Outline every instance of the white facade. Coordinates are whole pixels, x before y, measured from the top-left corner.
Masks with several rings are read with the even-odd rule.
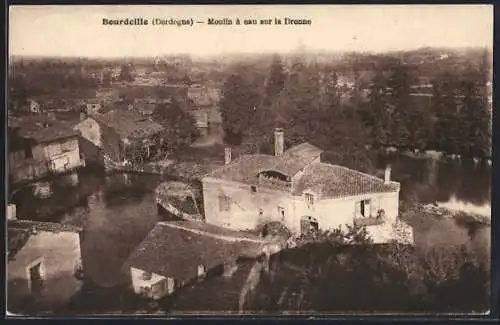
[[[133,288],[134,292],[139,295],[152,299],[156,300],[160,299],[165,296],[174,292],[175,287],[175,283],[174,279],[165,277],[158,274],[145,271],[137,268],[131,267],[130,269]]]
[[[28,297],[34,300],[37,307],[41,310],[51,310],[56,307],[64,305],[78,292],[83,282],[75,277],[75,270],[81,263],[80,237],[78,233],[62,231],[60,232],[38,231],[29,237],[28,241],[7,265],[8,290],[7,307],[11,312],[23,307],[23,303]],[[33,278],[35,268],[40,278],[36,280],[42,284],[38,290],[34,291]]]
[[[381,225],[373,225],[366,227],[374,242],[385,242],[391,239],[392,225],[397,219],[399,207],[399,191],[383,193],[368,193],[338,198],[324,198],[311,191],[306,191],[300,196],[294,196],[290,192],[275,190],[234,182],[210,178],[204,178],[203,183],[203,193],[206,222],[213,224],[238,230],[254,229],[260,224],[271,221],[280,221],[293,232],[297,233],[301,232],[301,218],[306,217],[312,217],[317,221],[319,230],[331,230],[347,224],[353,226],[355,218],[367,218],[376,217],[378,210],[382,209],[385,213],[385,222]],[[365,205],[363,211],[358,208],[363,200]]]

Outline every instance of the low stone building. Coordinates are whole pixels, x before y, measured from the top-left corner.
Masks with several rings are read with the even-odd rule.
[[[78,137],[78,133],[72,130],[70,126],[64,123],[47,116],[31,116],[16,120],[10,122],[12,128],[16,128],[16,137],[23,140],[22,148],[16,147],[17,154],[16,159],[12,159],[9,171],[13,182],[36,179],[44,176],[49,173],[57,174],[71,171],[83,166],[85,162],[80,153]],[[24,152],[24,157],[20,157],[20,151]]]
[[[106,168],[116,164],[120,165],[128,161],[141,162],[145,162],[161,149],[161,144],[166,140],[161,137],[161,134],[164,129],[162,126],[148,118],[143,116],[136,112],[128,110],[126,111],[111,111],[105,114],[101,114],[88,117],[76,125],[74,129],[79,131],[81,136],[82,150],[86,159],[90,163],[100,165]]]
[[[210,173],[202,179],[205,220],[209,223],[238,230],[253,229],[260,224],[272,221],[278,221],[282,223],[294,233],[306,233],[312,229],[331,230],[347,224],[366,226],[369,234],[376,243],[383,243],[392,239],[392,226],[398,217],[400,184],[390,180],[390,169],[386,169],[385,180],[341,166],[321,162],[322,150],[308,143],[303,143],[284,151],[284,134],[282,130],[275,130],[275,155],[256,154],[243,156],[231,161],[226,158],[226,165]]]
[[[82,229],[79,227],[57,223],[16,220],[14,206],[9,205],[8,213],[7,236],[7,309],[11,312],[49,312],[66,305],[82,286],[84,267],[82,263],[80,243],[82,238]]]
[[[135,293],[151,299],[158,300],[175,292],[179,289],[207,276],[220,273],[230,274],[236,270],[238,258],[243,257],[250,257],[254,258],[260,255],[266,242],[257,236],[211,225],[200,222],[182,220],[182,221],[159,222],[146,238],[130,256],[124,267],[130,270],[132,285]]]

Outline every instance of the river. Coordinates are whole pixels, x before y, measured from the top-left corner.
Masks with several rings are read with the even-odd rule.
[[[50,182],[53,192],[52,198],[41,199],[34,196],[32,187],[26,186],[13,194],[12,202],[17,204],[18,218],[61,222],[79,225],[84,228],[84,238],[82,242],[82,255],[86,262],[86,274],[95,286],[109,288],[126,284],[129,280],[121,267],[135,247],[141,242],[159,219],[154,198],[154,190],[160,181],[159,177],[151,175],[117,174],[106,175],[86,170],[81,170],[73,174],[54,178]],[[392,166],[392,178],[401,182],[401,199],[415,199],[423,203],[436,202],[442,205],[490,215],[491,167],[484,165],[479,166],[462,164],[458,161],[435,161],[398,156],[393,158],[382,157],[376,162],[379,168],[390,162]],[[470,240],[466,229],[462,229],[451,220],[436,220],[433,224],[415,228],[415,233],[419,232],[419,242],[440,241],[466,242]],[[479,243],[485,255],[489,256],[490,234],[490,227],[485,227],[476,236],[475,242]]]

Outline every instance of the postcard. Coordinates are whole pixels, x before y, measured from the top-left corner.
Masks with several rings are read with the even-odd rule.
[[[7,247],[7,311],[9,316],[59,316],[134,315],[166,317],[188,315],[309,315],[484,315],[490,311],[492,126],[493,5],[103,5],[13,5],[9,7],[9,69],[7,79],[8,162]]]

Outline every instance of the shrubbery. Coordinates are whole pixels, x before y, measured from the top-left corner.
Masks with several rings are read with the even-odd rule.
[[[381,312],[483,312],[489,309],[489,270],[478,262],[474,251],[465,246],[438,246],[424,249],[399,241],[383,245],[373,245],[366,235],[366,230],[362,227],[349,227],[326,233],[318,234],[313,238],[299,238],[294,248],[283,251],[272,257],[269,273],[263,277],[256,291],[251,309],[263,311]]]

